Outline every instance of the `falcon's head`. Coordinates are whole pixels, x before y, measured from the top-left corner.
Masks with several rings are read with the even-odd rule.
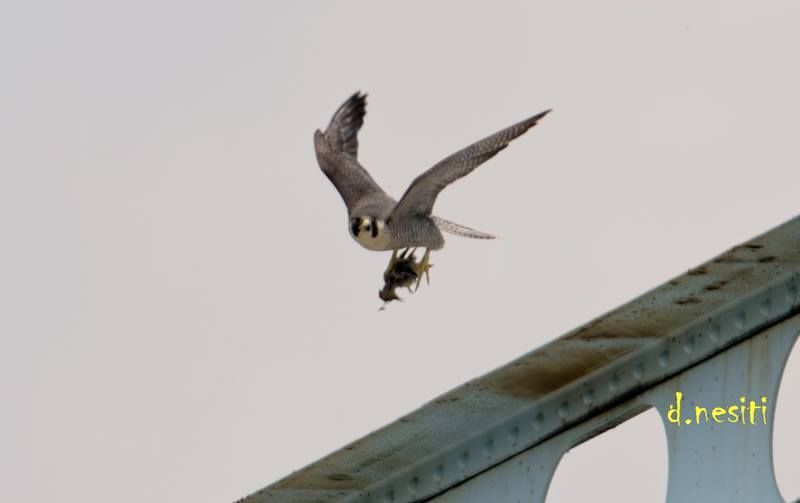
[[[350,232],[354,239],[366,248],[374,250],[384,250],[388,239],[385,223],[382,219],[374,216],[359,216],[350,218]]]

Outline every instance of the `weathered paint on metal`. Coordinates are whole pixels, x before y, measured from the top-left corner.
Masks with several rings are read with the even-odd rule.
[[[776,485],[772,464],[772,447],[773,421],[779,384],[792,346],[800,333],[800,314],[775,325],[603,412],[595,415],[431,499],[431,503],[480,503],[491,501],[539,503],[544,501],[552,478],[562,457],[567,451],[650,408],[656,408],[662,420],[668,448],[669,474],[665,497],[661,494],[652,494],[648,501],[664,499],[669,503],[683,503],[691,501],[729,503],[784,502]],[[711,409],[719,405],[739,404],[740,397],[744,396],[759,403],[762,396],[766,397],[768,422],[764,425],[759,415],[755,424],[730,424],[730,416],[722,423],[713,422],[713,417],[706,422],[678,425],[667,419],[670,405],[676,405],[676,392],[682,392],[682,419],[695,418],[694,404]],[[620,484],[614,496],[627,501],[625,484]],[[641,456],[661,454],[641,452]]]
[[[800,216],[727,252],[612,311],[490,373],[454,389],[417,410],[248,497],[242,502],[416,501],[432,497],[572,428],[622,403],[678,373],[705,360],[800,311]]]

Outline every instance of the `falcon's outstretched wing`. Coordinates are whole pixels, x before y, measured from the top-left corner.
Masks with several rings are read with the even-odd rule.
[[[317,159],[320,167],[341,195],[349,211],[355,207],[366,197],[372,196],[379,200],[389,198],[357,160],[358,142],[357,134],[362,125],[366,110],[366,95],[356,91],[336,112],[325,131],[315,130],[314,140]]]
[[[419,176],[413,181],[393,210],[391,219],[409,218],[415,215],[430,215],[437,196],[446,186],[463,177],[507,147],[510,142],[524,133],[551,111],[550,109],[500,131],[461,150],[447,157]]]

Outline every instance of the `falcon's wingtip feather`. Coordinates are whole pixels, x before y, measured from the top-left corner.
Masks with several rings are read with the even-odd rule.
[[[528,122],[535,124],[553,111],[553,109],[548,109],[535,115],[528,119]]]
[[[358,132],[363,124],[366,113],[367,97],[367,93],[363,93],[359,90],[354,93],[337,109],[332,118],[329,125],[324,134],[332,148],[346,153],[357,158],[358,144]]]

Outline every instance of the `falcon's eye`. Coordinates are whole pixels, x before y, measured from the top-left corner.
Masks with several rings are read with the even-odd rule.
[[[358,219],[355,219],[351,220],[351,231],[354,236],[358,236],[360,228],[360,224]]]
[[[372,229],[371,234],[373,238],[377,238],[378,233],[379,229],[377,223],[375,223],[372,227]]]

